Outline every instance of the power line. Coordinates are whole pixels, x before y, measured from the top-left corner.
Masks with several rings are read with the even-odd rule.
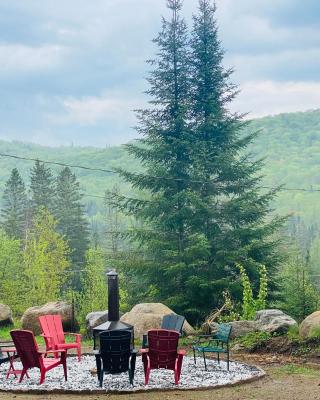
[[[49,164],[61,166],[65,167],[82,169],[97,172],[102,172],[110,174],[118,174],[118,172],[114,170],[108,169],[88,167],[86,166],[69,164],[56,161],[50,161],[42,160],[38,158],[32,158],[19,156],[11,154],[4,153],[0,153],[0,157],[5,157],[10,158],[27,161],[31,161],[35,162],[37,161],[45,164]],[[181,178],[163,177],[159,176],[145,175],[148,177],[155,179],[162,179],[176,181],[187,181],[193,183],[209,183],[210,181],[193,180],[186,178]],[[312,193],[316,192],[320,192],[320,189],[293,188],[280,187],[278,190],[283,191],[298,191]],[[104,199],[106,197],[97,195],[83,194],[87,197],[92,197]],[[264,189],[273,190],[277,189],[277,187],[265,186],[260,187]]]

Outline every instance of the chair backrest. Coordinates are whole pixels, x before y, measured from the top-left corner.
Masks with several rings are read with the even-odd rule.
[[[103,363],[103,367],[104,371],[111,374],[115,374],[124,372],[128,371],[129,367],[129,363],[131,352],[131,332],[126,330],[116,330],[112,331],[104,331],[99,334],[100,340],[100,355],[102,359]]]
[[[39,350],[33,332],[25,330],[12,330],[10,333],[19,357],[21,361],[24,368],[26,369],[36,367],[40,368],[43,366],[42,362],[42,358],[38,352]]]
[[[59,315],[44,315],[39,317],[39,321],[42,332],[45,336],[50,336],[51,338],[49,342],[53,348],[55,344],[61,344],[65,343],[65,338],[62,323],[61,316]]]
[[[214,335],[215,338],[218,339],[224,343],[228,343],[230,338],[232,327],[231,325],[227,324],[220,324],[218,329],[216,333]]]
[[[180,315],[174,314],[173,313],[164,316],[162,322],[161,329],[172,330],[179,332],[181,335],[182,333],[183,326],[185,319],[185,317]]]
[[[148,333],[149,355],[151,368],[157,369],[159,368],[174,369],[177,356],[177,351],[179,339],[179,333],[172,330],[160,329],[158,330],[149,330]]]

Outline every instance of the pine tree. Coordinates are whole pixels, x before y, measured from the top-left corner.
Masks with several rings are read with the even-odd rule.
[[[260,194],[259,186],[261,181],[259,174],[261,163],[252,161],[245,151],[255,134],[244,136],[242,116],[230,113],[227,107],[236,95],[236,88],[229,81],[232,70],[225,70],[222,64],[223,52],[218,38],[214,12],[209,0],[200,0],[199,14],[194,17],[194,27],[189,47],[186,26],[180,16],[182,1],[170,0],[168,6],[172,13],[171,21],[163,20],[163,30],[155,41],[158,46],[157,59],[150,61],[153,68],[149,81],[150,109],[140,111],[138,132],[144,136],[137,143],[128,145],[128,151],[141,161],[145,172],[136,174],[119,170],[120,174],[136,188],[148,194],[142,199],[127,199],[115,196],[121,207],[136,218],[136,227],[128,235],[133,241],[137,241],[145,255],[137,267],[131,266],[130,277],[134,268],[147,290],[134,293],[137,299],[150,299],[164,302],[195,322],[200,320],[221,302],[224,290],[228,288],[237,301],[241,299],[241,290],[238,277],[237,262],[244,266],[251,282],[258,284],[261,264],[265,265],[270,276],[279,260],[273,235],[283,221],[269,217],[269,203],[276,191]]]
[[[1,212],[2,216],[2,224],[5,231],[11,238],[20,239],[24,239],[24,234],[26,226],[27,208],[27,197],[24,183],[23,182],[18,170],[14,168],[9,179],[6,183],[4,192],[3,197],[3,207]]]
[[[30,186],[31,192],[31,203],[32,211],[35,215],[40,207],[44,207],[48,209],[51,213],[53,211],[54,201],[54,179],[50,168],[46,167],[45,164],[37,160],[31,172],[31,182]]]
[[[194,235],[190,223],[195,206],[190,181],[191,168],[190,155],[194,149],[194,143],[189,127],[188,104],[189,76],[187,27],[180,15],[182,0],[171,0],[167,4],[172,16],[169,20],[163,19],[161,33],[154,41],[158,47],[157,58],[149,62],[153,69],[149,79],[150,88],[147,92],[151,98],[149,108],[138,112],[139,123],[138,132],[144,137],[136,143],[127,145],[128,151],[140,160],[145,169],[143,173],[136,174],[121,170],[120,174],[135,187],[150,194],[144,200],[124,199],[123,205],[130,215],[134,215],[137,221],[133,230],[130,234],[131,239],[138,242],[146,256],[143,260],[139,259],[136,274],[131,272],[134,267],[130,260],[130,277],[136,275],[136,279],[140,281],[139,288],[146,288],[136,293],[129,293],[129,298],[162,300],[177,310],[185,309],[188,305],[183,293],[185,289],[185,276],[191,264],[201,263],[204,256],[207,252],[207,247],[203,237]]]
[[[63,234],[70,248],[70,257],[73,268],[75,271],[74,285],[79,287],[79,280],[80,278],[76,271],[81,269],[85,260],[85,254],[88,248],[89,240],[88,224],[85,217],[83,206],[81,202],[82,198],[79,185],[75,175],[71,172],[70,168],[66,167],[59,173],[56,182],[56,190],[54,214],[58,221],[57,228],[60,233]]]
[[[229,111],[228,106],[237,94],[237,89],[230,81],[232,70],[223,68],[223,51],[219,42],[215,14],[216,9],[209,0],[199,0],[199,13],[195,17],[191,41],[191,116],[196,145],[192,158],[194,169],[194,178],[204,182],[197,194],[199,201],[194,221],[206,238],[210,248],[210,255],[207,265],[197,271],[196,277],[191,278],[188,295],[195,291],[201,286],[201,294],[194,299],[198,307],[207,299],[211,299],[207,304],[212,307],[218,302],[226,285],[230,286],[237,262],[242,263],[245,267],[256,288],[259,280],[259,271],[261,264],[265,265],[270,276],[274,273],[280,259],[276,241],[272,236],[283,223],[283,218],[271,218],[269,205],[277,190],[260,194],[261,178],[259,174],[262,165],[261,161],[253,161],[246,150],[248,145],[255,138],[256,133],[244,135],[243,131],[244,125],[243,116]],[[237,291],[236,280],[229,289]]]

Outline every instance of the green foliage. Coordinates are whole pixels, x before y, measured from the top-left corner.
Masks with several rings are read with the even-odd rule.
[[[34,166],[31,172],[30,184],[31,196],[31,205],[33,213],[37,213],[39,208],[46,207],[52,214],[54,207],[54,179],[51,170],[43,163],[36,161]]]
[[[164,302],[178,312],[184,313],[192,322],[198,322],[221,302],[223,291],[228,287],[234,296],[238,296],[238,283],[234,278],[237,261],[246,260],[252,280],[257,284],[259,279],[258,267],[263,262],[271,276],[279,261],[277,242],[272,236],[283,221],[269,217],[269,203],[274,198],[275,190],[260,194],[260,162],[255,162],[247,155],[247,147],[256,134],[244,134],[243,129],[246,125],[239,115],[230,113],[227,107],[236,94],[236,88],[229,81],[231,71],[223,68],[223,51],[217,36],[217,27],[214,14],[215,9],[208,0],[201,0],[191,35],[191,43],[187,39],[187,28],[180,15],[181,1],[168,2],[173,15],[170,20],[163,20],[162,30],[155,42],[158,46],[157,58],[151,62],[153,68],[149,80],[150,86],[148,93],[151,97],[149,108],[140,112],[138,131],[144,138],[127,146],[128,152],[141,162],[145,172],[137,174],[121,169],[120,175],[147,196],[131,199],[118,197],[119,207],[135,218],[138,226],[129,235],[132,241],[139,244],[148,258],[140,260],[136,271],[144,282],[147,296],[154,295],[153,300]],[[258,301],[263,302],[263,290]]]
[[[266,308],[266,301],[268,293],[268,283],[267,272],[265,266],[261,265],[259,269],[260,279],[260,284],[259,288],[258,297],[254,300],[253,292],[250,281],[245,269],[241,264],[237,264],[240,272],[240,276],[241,282],[243,288],[242,311],[242,319],[246,320],[250,320],[254,318],[256,311],[258,311]]]
[[[303,260],[300,254],[292,247],[290,249],[290,256],[285,263],[279,273],[279,280],[280,284],[282,301],[275,305],[278,306],[290,315],[299,321],[302,321],[305,317],[318,309],[319,301],[320,300],[319,295],[310,277],[310,264],[308,260]]]
[[[81,277],[81,284],[82,290],[79,296],[80,322],[85,322],[85,318],[87,314],[93,311],[101,311],[105,310],[107,306],[106,302],[107,296],[107,286],[105,272],[106,274],[106,263],[105,256],[101,248],[91,249],[86,252],[86,261],[85,270]]]
[[[32,228],[28,231],[24,254],[24,272],[25,278],[24,285],[27,295],[25,298],[25,307],[30,306],[40,305],[50,301],[54,301],[60,298],[61,292],[63,285],[66,281],[66,276],[65,271],[70,265],[68,260],[69,250],[67,244],[61,235],[55,231],[57,223],[53,216],[49,213],[47,209],[40,207],[34,219]]]
[[[8,236],[4,231],[0,230],[0,302],[9,305],[15,315],[21,314],[25,308],[25,294],[24,289],[25,283],[22,277],[23,275],[23,258],[21,248],[21,244],[19,240],[8,237]]]
[[[67,242],[70,249],[70,260],[74,271],[76,272],[80,270],[85,261],[85,254],[89,244],[88,235],[88,224],[84,215],[84,208],[81,202],[82,198],[79,185],[75,176],[67,166],[59,172],[56,181],[54,204],[54,214],[57,221],[57,229],[64,237]],[[80,284],[79,279],[79,274],[75,274],[72,287],[79,289]]]
[[[236,342],[242,345],[246,350],[250,351],[254,351],[258,349],[264,345],[264,343],[272,338],[272,334],[265,332],[252,332],[237,339]]]
[[[18,239],[24,239],[27,220],[27,197],[24,183],[23,182],[18,170],[15,167],[12,171],[9,179],[6,183],[3,195],[3,207],[1,211],[2,223],[4,229],[10,237]]]

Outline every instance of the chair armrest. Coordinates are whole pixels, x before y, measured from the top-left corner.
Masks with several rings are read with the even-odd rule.
[[[180,355],[185,356],[186,354],[186,350],[185,349],[181,349],[177,351],[177,354]]]
[[[39,335],[45,338],[51,338],[53,337],[48,335],[42,334]]]
[[[149,349],[148,348],[144,349],[142,349],[144,348],[140,349],[141,354],[148,354],[149,353]]]
[[[54,353],[52,354],[59,353],[66,353],[66,350],[60,349],[62,350],[50,350],[42,352],[38,352],[38,354],[43,354]]]
[[[100,350],[93,350],[93,355],[95,356],[99,356],[100,354]]]
[[[77,336],[81,337],[81,334],[77,333],[68,332],[64,332],[64,335]]]
[[[132,349],[131,352],[133,354],[138,354],[139,350],[137,349]]]

